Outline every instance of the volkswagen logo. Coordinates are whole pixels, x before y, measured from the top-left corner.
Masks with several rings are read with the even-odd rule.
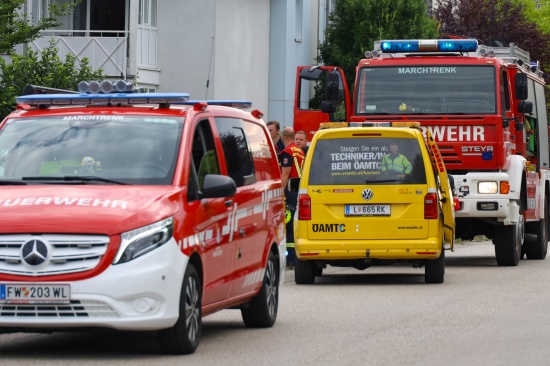
[[[373,197],[373,193],[371,189],[364,189],[362,192],[362,198],[368,201],[369,199],[370,201]]]
[[[26,263],[33,266],[37,266],[45,262],[48,254],[48,249],[45,243],[40,240],[34,239],[26,242],[22,247],[21,252],[23,260]]]

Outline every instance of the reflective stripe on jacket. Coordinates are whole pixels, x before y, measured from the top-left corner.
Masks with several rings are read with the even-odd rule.
[[[301,178],[302,169],[305,157],[305,155],[302,149],[298,147],[295,143],[292,143],[284,149],[282,153],[289,155],[282,157],[283,159],[281,165],[285,167],[291,166],[291,170],[289,178]],[[286,161],[285,158],[288,158],[289,156],[292,161]]]

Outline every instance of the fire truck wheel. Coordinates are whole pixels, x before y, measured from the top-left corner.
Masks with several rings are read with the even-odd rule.
[[[425,283],[444,283],[445,265],[445,252],[443,247],[439,258],[432,260],[425,260]]]
[[[514,225],[497,226],[495,230],[495,239],[493,240],[495,247],[495,253],[498,266],[517,266],[519,262],[524,238],[524,224],[523,215],[519,215],[518,223]]]
[[[544,215],[545,217],[541,219],[534,225],[537,236],[536,242],[530,243],[529,242],[525,249],[527,259],[545,259],[547,253],[548,245],[548,205],[545,200],[544,207]]]
[[[193,265],[189,263],[186,270],[182,286],[182,290],[180,296],[180,315],[178,320],[173,327],[158,332],[158,343],[163,352],[171,354],[190,354],[194,352],[198,346],[201,334],[202,300],[202,287],[199,276]]]
[[[315,265],[314,261],[305,261],[296,259],[295,272],[295,284],[314,284],[315,280],[316,272]]]
[[[264,277],[260,291],[252,300],[241,309],[241,314],[245,325],[250,328],[265,328],[270,327],[275,323],[278,309],[279,281],[278,265],[274,253],[270,251],[267,262]]]

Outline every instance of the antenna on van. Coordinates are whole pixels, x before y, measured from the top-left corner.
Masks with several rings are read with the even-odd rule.
[[[214,42],[214,35],[212,38],[212,42],[210,60],[209,64],[208,75],[207,79],[206,88],[205,99],[208,99],[207,92],[208,92],[210,75],[211,69],[211,65],[213,56]]]

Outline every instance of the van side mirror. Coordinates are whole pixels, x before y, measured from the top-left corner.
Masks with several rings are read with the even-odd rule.
[[[518,103],[518,113],[527,114],[531,114],[533,110],[533,103],[528,101],[522,101]]]
[[[515,75],[515,89],[516,99],[519,100],[524,100],[528,99],[527,74],[526,74],[522,72]]]
[[[298,192],[299,190],[299,188],[300,178],[289,178],[287,185],[287,189],[291,192]]]
[[[231,197],[235,196],[236,192],[236,185],[234,180],[230,177],[222,175],[216,174],[206,174],[204,178],[201,198],[216,198]]]

